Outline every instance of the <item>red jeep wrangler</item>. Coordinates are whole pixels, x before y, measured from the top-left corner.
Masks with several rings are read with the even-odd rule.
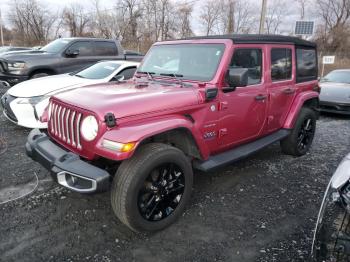
[[[108,190],[111,184],[111,205],[117,217],[134,231],[149,231],[160,230],[173,222],[181,215],[190,196],[193,180],[193,169],[208,171],[234,162],[277,141],[281,141],[282,152],[299,157],[307,152],[313,140],[316,125],[319,89],[317,79],[317,54],[315,44],[294,37],[257,35],[226,35],[228,36],[197,37],[189,39],[156,43],[147,54],[133,79],[127,82],[107,84],[77,89],[54,96],[47,111],[48,133],[34,130],[30,133],[26,145],[27,155],[51,171],[52,177],[61,185],[77,192],[90,193]]]

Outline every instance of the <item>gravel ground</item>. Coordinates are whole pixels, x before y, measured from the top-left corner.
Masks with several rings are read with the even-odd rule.
[[[110,194],[106,193],[90,196],[77,194],[56,186],[43,168],[26,157],[24,150],[24,144],[29,131],[10,124],[1,115],[0,120],[0,226],[0,261],[206,261],[304,261],[309,257],[314,225],[325,187],[340,161],[350,150],[350,118],[334,116],[322,116],[318,123],[316,137],[310,152],[306,155],[299,158],[283,155],[277,143],[238,163],[212,173],[196,173],[192,198],[183,217],[173,225],[158,233],[145,235],[133,233],[114,217],[110,205]],[[28,194],[28,195],[15,201],[3,202]]]

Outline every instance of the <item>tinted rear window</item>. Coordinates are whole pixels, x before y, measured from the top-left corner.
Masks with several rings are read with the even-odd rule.
[[[297,48],[296,50],[297,66],[297,82],[302,82],[317,79],[318,70],[317,65],[317,59],[316,50],[314,49],[309,49]]]
[[[95,42],[95,54],[98,56],[111,56],[118,55],[116,44],[112,42],[102,41],[100,42]]]

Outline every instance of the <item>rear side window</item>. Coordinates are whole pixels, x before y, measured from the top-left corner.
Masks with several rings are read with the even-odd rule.
[[[248,70],[248,85],[252,85],[257,84],[261,82],[262,70],[262,50],[260,49],[236,49],[233,56],[231,61],[230,68],[247,68]]]
[[[93,54],[93,49],[91,43],[87,41],[78,41],[80,42],[76,42],[69,47],[69,50],[73,51],[78,50],[79,52],[79,57],[82,56],[92,56]]]
[[[116,44],[112,42],[102,41],[98,42],[95,42],[95,54],[98,56],[111,56],[118,55]]]
[[[271,50],[271,77],[272,81],[279,81],[291,79],[292,75],[292,50],[287,48],[275,48]]]
[[[317,59],[316,50],[314,49],[308,49],[298,48],[296,49],[297,69],[297,82],[303,82],[317,79],[318,70],[317,65]]]

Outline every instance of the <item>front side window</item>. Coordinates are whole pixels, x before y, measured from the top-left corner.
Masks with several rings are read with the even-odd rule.
[[[283,48],[275,48],[271,50],[271,77],[272,81],[276,81],[287,80],[291,79],[292,75],[292,51],[291,49]]]
[[[261,82],[262,72],[262,50],[260,49],[236,49],[233,56],[230,64],[230,68],[244,68],[248,69],[248,85],[252,85],[257,84]]]
[[[120,66],[120,64],[111,62],[100,62],[98,63],[93,65],[75,74],[75,76],[88,79],[102,79],[107,77],[114,73]]]
[[[121,76],[123,76],[123,79],[126,80],[131,79],[133,77],[136,70],[136,67],[130,67],[128,68],[127,68],[123,70],[116,75],[116,77]]]
[[[69,50],[73,51],[77,50],[79,51],[79,55],[77,56],[93,56],[93,49],[91,43],[87,41],[80,41],[73,44],[69,47]]]
[[[174,45],[160,45],[152,47],[144,59],[143,64],[139,67],[138,72],[147,72],[156,76],[170,76],[174,75],[178,78],[185,79],[203,81],[210,81],[215,75],[223,54],[225,48],[225,44],[176,44]]]

